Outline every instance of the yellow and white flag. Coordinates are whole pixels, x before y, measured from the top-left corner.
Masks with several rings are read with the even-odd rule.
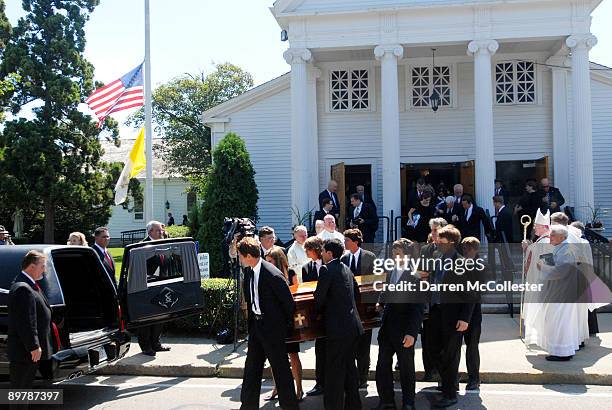
[[[137,138],[134,143],[115,188],[115,205],[118,205],[126,201],[129,183],[130,179],[135,177],[146,167],[145,146],[145,130],[144,126],[140,131]]]

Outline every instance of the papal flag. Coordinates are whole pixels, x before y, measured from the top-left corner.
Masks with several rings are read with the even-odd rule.
[[[115,188],[115,205],[119,205],[125,201],[127,197],[129,182],[132,178],[136,177],[146,166],[145,149],[145,130],[144,126],[140,131],[137,138],[134,143]]]

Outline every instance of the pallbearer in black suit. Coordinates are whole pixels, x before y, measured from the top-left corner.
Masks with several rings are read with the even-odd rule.
[[[307,256],[312,260],[302,267],[302,282],[309,282],[318,281],[321,272],[327,270],[322,260],[323,244],[323,240],[317,236],[306,239],[304,246]],[[307,392],[307,396],[315,396],[323,394],[325,382],[325,363],[326,337],[315,339],[315,352],[316,362],[315,375],[316,383],[312,390]]]
[[[241,409],[258,409],[261,390],[261,383],[263,370],[266,359],[270,362],[277,390],[281,409],[299,409],[294,387],[294,383],[288,361],[285,340],[289,326],[293,319],[295,304],[284,274],[274,266],[260,257],[260,242],[254,238],[246,237],[240,241],[237,248],[241,265],[246,268],[243,290],[248,312],[248,328],[249,334],[246,360],[241,393]]]
[[[341,262],[349,267],[354,276],[369,275],[373,274],[375,254],[367,250],[362,248],[363,241],[362,232],[358,229],[350,229],[344,231],[345,247],[349,252],[341,257]],[[370,349],[372,337],[372,329],[365,331],[363,335],[359,338],[356,351],[356,356],[360,388],[366,387],[367,383],[370,364]]]
[[[478,390],[480,385],[480,377],[479,373],[480,363],[479,344],[481,332],[482,316],[480,298],[478,291],[475,295],[474,308],[467,331],[463,332],[463,339],[466,345],[466,364],[468,375],[468,383],[465,390]],[[473,264],[474,268],[466,272],[466,277],[473,283],[477,282],[484,283],[487,274],[486,267],[479,255],[480,245],[480,241],[473,237],[463,238],[461,245],[463,255],[466,259],[476,261],[480,259],[480,265]]]
[[[160,339],[163,328],[161,324],[140,327],[137,332],[138,343],[143,354],[150,356],[156,356],[156,352],[162,352],[169,351],[170,347],[162,345]],[[156,277],[161,278],[168,273],[168,261],[163,260],[159,256],[147,259],[147,274],[150,279]],[[150,221],[147,225],[147,237],[141,242],[146,242],[160,240],[165,237],[165,231],[161,222],[157,221]]]
[[[324,242],[323,260],[326,264],[327,269],[320,272],[320,277],[314,295],[314,299],[317,310],[323,314],[326,336],[326,364],[324,394],[324,409],[342,410],[347,409],[361,409],[361,401],[358,388],[358,376],[355,364],[355,350],[359,336],[363,334],[363,329],[356,305],[356,301],[359,297],[359,289],[354,277],[349,268],[340,261],[344,248],[341,242],[335,238]]]
[[[106,272],[109,276],[113,283],[117,286],[116,280],[116,276],[115,265],[112,257],[108,251],[108,246],[111,238],[109,231],[107,227],[97,227],[94,232],[94,243],[92,247],[98,256]]]
[[[376,231],[378,228],[378,218],[374,209],[371,205],[363,202],[360,198],[359,194],[352,194],[350,199],[351,203],[351,207],[347,216],[346,225],[358,229],[363,233],[363,239],[365,243],[373,243],[374,241]]]
[[[432,355],[435,359],[441,380],[442,398],[433,405],[437,408],[445,408],[457,404],[457,384],[463,332],[468,329],[474,307],[473,301],[467,291],[467,279],[465,273],[458,270],[458,266],[465,266],[462,261],[456,262],[463,258],[455,251],[461,240],[461,233],[453,226],[447,226],[439,230],[438,249],[438,256],[441,260],[436,267],[429,280],[430,284],[446,286],[457,290],[442,291],[438,288],[430,293],[429,317],[431,333],[431,341]]]
[[[15,279],[10,289],[8,301],[8,354],[11,389],[31,389],[40,360],[47,360],[53,352],[50,344],[51,312],[50,306],[37,281],[43,278],[46,260],[45,255],[37,251],[29,251],[22,261],[22,271]]]
[[[385,291],[380,295],[377,309],[382,311],[381,326],[378,335],[379,350],[376,371],[376,381],[377,389],[380,400],[377,410],[396,409],[393,379],[393,356],[397,354],[402,392],[402,410],[414,409],[415,391],[415,378],[414,347],[422,320],[425,306],[415,293]],[[413,283],[418,290],[418,280],[407,267],[401,264],[387,274],[387,284],[397,284],[402,282]],[[393,259],[408,257],[413,258],[415,254],[414,246],[408,239],[401,239],[394,242],[392,248]]]

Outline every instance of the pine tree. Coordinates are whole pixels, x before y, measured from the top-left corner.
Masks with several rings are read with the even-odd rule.
[[[211,170],[206,178],[203,190],[203,203],[201,208],[199,221],[201,225],[196,237],[201,242],[200,251],[209,253],[212,276],[220,276],[223,268],[222,242],[223,238],[222,232],[224,217],[236,217],[257,219],[257,210],[258,192],[255,182],[255,173],[244,141],[234,133],[228,133],[218,144],[213,153],[213,162]]]

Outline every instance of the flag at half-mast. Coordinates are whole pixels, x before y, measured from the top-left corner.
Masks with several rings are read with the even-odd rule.
[[[115,187],[115,206],[125,202],[128,192],[129,181],[136,176],[146,167],[145,148],[145,130],[143,126],[139,133],[130,152],[118,181]]]
[[[141,64],[120,78],[94,91],[85,101],[90,108],[95,114],[98,119],[98,126],[100,127],[107,116],[113,113],[133,108],[139,107],[144,105],[143,78],[143,64]]]

